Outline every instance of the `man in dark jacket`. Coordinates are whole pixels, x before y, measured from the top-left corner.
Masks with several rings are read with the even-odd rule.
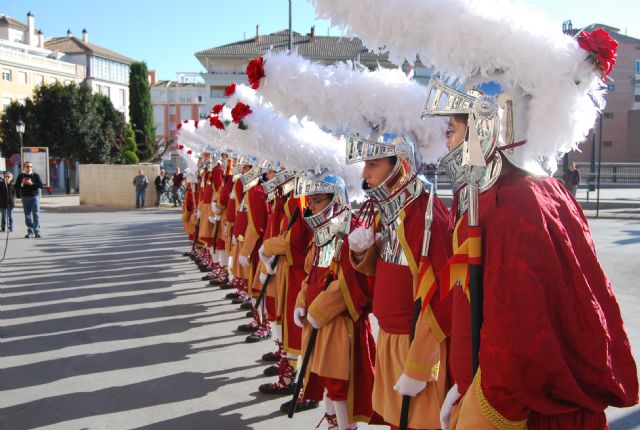
[[[24,171],[16,178],[16,186],[17,196],[21,198],[25,216],[25,221],[28,231],[24,238],[36,237],[34,238],[40,238],[40,225],[39,221],[40,215],[40,190],[43,186],[40,176],[33,171],[33,167],[31,162],[27,161],[24,164]]]
[[[8,227],[9,232],[13,232],[13,223],[12,212],[15,206],[15,202],[16,192],[14,184],[12,183],[13,175],[11,172],[5,172],[3,181],[0,181],[0,200],[1,222],[1,232],[4,233]]]
[[[156,191],[156,197],[155,206],[158,207],[160,206],[160,199],[165,190],[165,188],[168,182],[168,178],[165,175],[165,170],[161,168],[159,175],[155,179],[154,184]]]

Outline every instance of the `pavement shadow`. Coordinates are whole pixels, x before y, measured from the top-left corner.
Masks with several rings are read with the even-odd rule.
[[[627,415],[613,420],[609,422],[609,426],[610,430],[636,430],[640,428],[640,409],[636,409],[636,410]]]
[[[640,230],[626,230],[622,232],[630,236],[628,239],[624,239],[620,240],[613,242],[618,245],[632,245],[640,243]]]

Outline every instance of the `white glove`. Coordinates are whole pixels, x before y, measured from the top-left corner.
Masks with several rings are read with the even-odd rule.
[[[196,219],[200,219],[201,215],[201,211],[199,210],[200,209],[196,210]]]
[[[399,378],[393,388],[397,391],[402,395],[407,395],[411,397],[414,397],[426,388],[427,382],[414,379],[410,377],[403,373]]]
[[[451,414],[453,406],[458,400],[460,398],[460,394],[458,390],[457,384],[454,384],[448,392],[441,407],[440,414],[440,419],[442,430],[449,430],[450,426]]]
[[[275,272],[272,268],[272,264],[275,258],[275,256],[267,257],[264,253],[264,245],[260,245],[262,246],[259,249],[259,257],[264,264],[266,269],[269,274],[275,274]]]
[[[304,318],[306,314],[306,309],[304,308],[295,308],[294,311],[294,322],[297,326],[301,328],[303,327],[303,323],[302,318]]]
[[[238,260],[240,265],[243,267],[247,267],[250,265],[249,258],[245,256],[241,255],[240,255]]]
[[[211,216],[209,216],[208,219],[209,222],[213,224],[217,221],[216,220],[215,217]]]
[[[214,214],[218,215],[221,214],[221,210],[217,207],[217,202],[213,201],[211,203],[211,208]]]
[[[237,239],[235,235],[232,235],[232,245],[235,246],[239,243],[238,242]]]
[[[348,236],[349,246],[352,251],[358,253],[364,252],[374,244],[374,234],[372,229],[363,227],[356,227]]]
[[[267,278],[267,274],[261,272],[259,275],[259,280],[261,285],[265,285],[264,284]]]
[[[320,324],[312,317],[311,313],[307,313],[306,317],[308,322],[315,328],[318,329],[320,328]]]

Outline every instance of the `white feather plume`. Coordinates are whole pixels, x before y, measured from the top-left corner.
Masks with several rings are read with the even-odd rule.
[[[520,132],[528,142],[518,150],[523,160],[547,157],[555,160],[556,156],[577,148],[592,127],[600,110],[594,102],[602,106],[603,91],[599,74],[575,40],[565,35],[539,11],[521,2],[516,3],[503,0],[311,0],[319,17],[329,19],[335,25],[362,39],[366,46],[389,52],[392,60],[399,64],[405,59],[412,63],[419,57],[423,63],[434,65],[437,69],[464,78],[493,76],[510,93],[519,92],[529,98],[525,124],[520,124]]]
[[[363,195],[361,187],[361,166],[345,165],[345,144],[344,140],[324,131],[315,123],[306,119],[299,121],[294,117],[286,118],[280,115],[259,97],[254,90],[243,85],[237,85],[235,94],[229,99],[229,107],[239,101],[250,106],[252,113],[245,117],[244,121],[248,128],[244,130],[239,129],[235,124],[229,125],[227,138],[232,148],[237,148],[240,152],[254,155],[274,161],[279,161],[289,169],[301,171],[313,171],[319,173],[325,169],[342,177],[347,184],[349,195],[352,200],[360,199]]]
[[[265,75],[257,92],[273,104],[274,108],[286,115],[306,116],[318,123],[335,131],[348,131],[352,133],[368,134],[372,123],[382,126],[380,131],[407,134],[416,139],[424,162],[435,163],[447,152],[445,134],[446,122],[443,118],[420,119],[426,96],[426,88],[416,81],[409,78],[399,69],[381,69],[369,71],[351,63],[339,63],[327,66],[315,63],[296,55],[269,53],[265,55]]]

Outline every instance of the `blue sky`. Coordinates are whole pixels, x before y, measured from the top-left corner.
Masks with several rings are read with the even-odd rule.
[[[245,33],[247,38],[255,36],[255,27],[258,23],[262,34],[288,28],[288,0],[235,0],[231,1],[207,0],[196,2],[181,2],[161,0],[0,0],[0,12],[25,22],[28,10],[35,15],[36,27],[41,29],[47,37],[65,36],[68,27],[78,37],[86,27],[91,42],[138,60],[146,61],[149,68],[157,70],[159,79],[176,79],[176,72],[199,72],[204,70],[193,54],[197,51],[241,40]],[[598,22],[618,27],[624,33],[626,27],[628,35],[640,38],[640,0],[617,0],[606,2],[591,0],[528,0],[543,10],[560,27],[563,20],[571,19],[576,27]],[[315,23],[317,35],[327,35],[328,21],[316,20],[313,7],[306,0],[293,0],[294,7],[293,20],[294,31],[306,33]],[[334,27],[329,34],[338,35],[339,31]]]

